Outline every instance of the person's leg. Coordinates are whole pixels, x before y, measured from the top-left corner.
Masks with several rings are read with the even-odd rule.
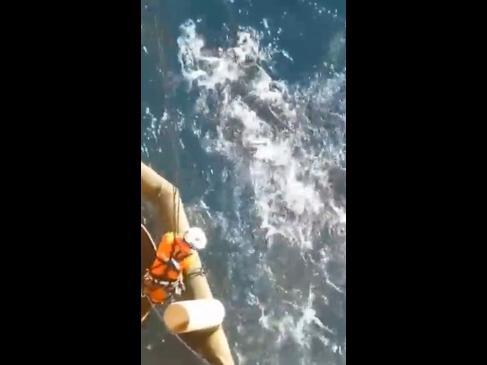
[[[146,298],[152,302],[152,304],[163,304],[167,298],[167,294],[165,289],[159,286],[156,286],[148,281],[144,286],[144,294],[148,297]]]

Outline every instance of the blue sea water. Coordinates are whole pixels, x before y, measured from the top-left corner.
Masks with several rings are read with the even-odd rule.
[[[345,309],[346,203],[345,191],[346,137],[345,0],[273,0],[143,0],[141,26],[142,38],[141,61],[141,152],[142,160],[179,186],[191,224],[205,227],[210,243],[202,254],[214,295],[224,303],[227,311],[224,327],[237,364],[344,364],[346,357]],[[142,364],[197,364],[178,346],[156,318],[152,318],[142,332]]]

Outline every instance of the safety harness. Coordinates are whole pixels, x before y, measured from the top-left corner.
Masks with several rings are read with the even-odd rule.
[[[159,263],[151,268],[159,268],[164,265],[164,271],[159,275],[154,275],[149,268],[144,277],[144,278],[153,284],[164,288],[169,296],[174,293],[180,295],[185,289],[182,277],[182,273],[181,262],[192,254],[190,245],[186,242],[178,238],[175,238],[172,243],[169,258],[156,255],[156,261]]]

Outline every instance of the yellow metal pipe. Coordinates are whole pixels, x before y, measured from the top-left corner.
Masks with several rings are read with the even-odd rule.
[[[141,163],[141,193],[143,198],[146,199],[157,207],[161,222],[163,226],[164,232],[173,231],[181,233],[185,232],[189,227],[189,225],[178,190],[168,181],[158,174],[152,169],[143,163]],[[234,365],[234,361],[232,357],[227,338],[221,325],[211,330],[181,334],[180,337],[194,350],[213,365]],[[205,276],[200,275],[185,277],[186,292],[179,300],[198,299],[211,299],[213,296],[208,282]],[[195,252],[194,266],[187,271],[190,273],[196,271],[202,267],[199,255]],[[146,299],[141,297],[143,307]],[[178,219],[173,219],[178,211]],[[177,227],[174,225],[177,220]]]

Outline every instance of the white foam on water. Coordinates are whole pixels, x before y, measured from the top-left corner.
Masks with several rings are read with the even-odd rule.
[[[146,129],[145,132],[146,136],[147,134],[147,139],[145,140],[149,140],[155,143],[157,143],[160,132],[161,125],[160,122],[151,111],[149,107],[146,107],[145,112],[145,117],[149,119],[150,123]]]
[[[310,7],[312,9],[321,16],[322,15],[326,15],[331,16],[331,19],[336,20],[337,20],[344,23],[345,22],[345,18],[341,16],[338,15],[338,11],[336,8],[334,9],[327,8],[326,6],[320,4],[316,1],[310,0],[299,0],[299,2],[306,6]]]
[[[300,356],[300,364],[315,364],[318,360],[310,347],[322,344],[321,354],[342,353],[345,345],[332,325],[321,319],[319,305],[327,307],[336,296],[344,301],[344,276],[346,212],[343,199],[337,199],[332,170],[345,170],[345,74],[335,72],[330,78],[320,73],[314,75],[309,83],[292,85],[284,80],[275,80],[265,71],[276,53],[284,54],[292,62],[292,57],[272,43],[265,44],[262,33],[249,27],[240,27],[233,47],[208,49],[203,36],[197,33],[195,21],[189,20],[180,27],[178,58],[182,73],[190,89],[197,94],[194,101],[193,133],[199,137],[201,144],[208,154],[222,156],[232,167],[221,172],[221,181],[233,178],[238,184],[233,186],[234,216],[230,218],[219,212],[214,212],[202,201],[187,208],[192,219],[212,230],[218,228],[228,244],[236,249],[230,258],[229,276],[232,283],[245,278],[253,281],[243,297],[240,288],[234,284],[225,304],[229,309],[228,320],[236,325],[229,330],[229,337],[236,346],[238,364],[255,363],[266,356],[268,364],[282,364],[279,353],[291,342]],[[338,274],[327,271],[331,263],[338,263],[340,270]],[[289,259],[289,267],[283,270],[279,260]],[[272,343],[264,340],[270,333],[278,339]],[[326,231],[334,243],[322,241]],[[248,221],[253,217],[258,221],[258,228]],[[183,115],[171,117],[184,123]],[[264,27],[269,30],[268,22],[264,19]],[[244,195],[250,190],[252,199]]]

